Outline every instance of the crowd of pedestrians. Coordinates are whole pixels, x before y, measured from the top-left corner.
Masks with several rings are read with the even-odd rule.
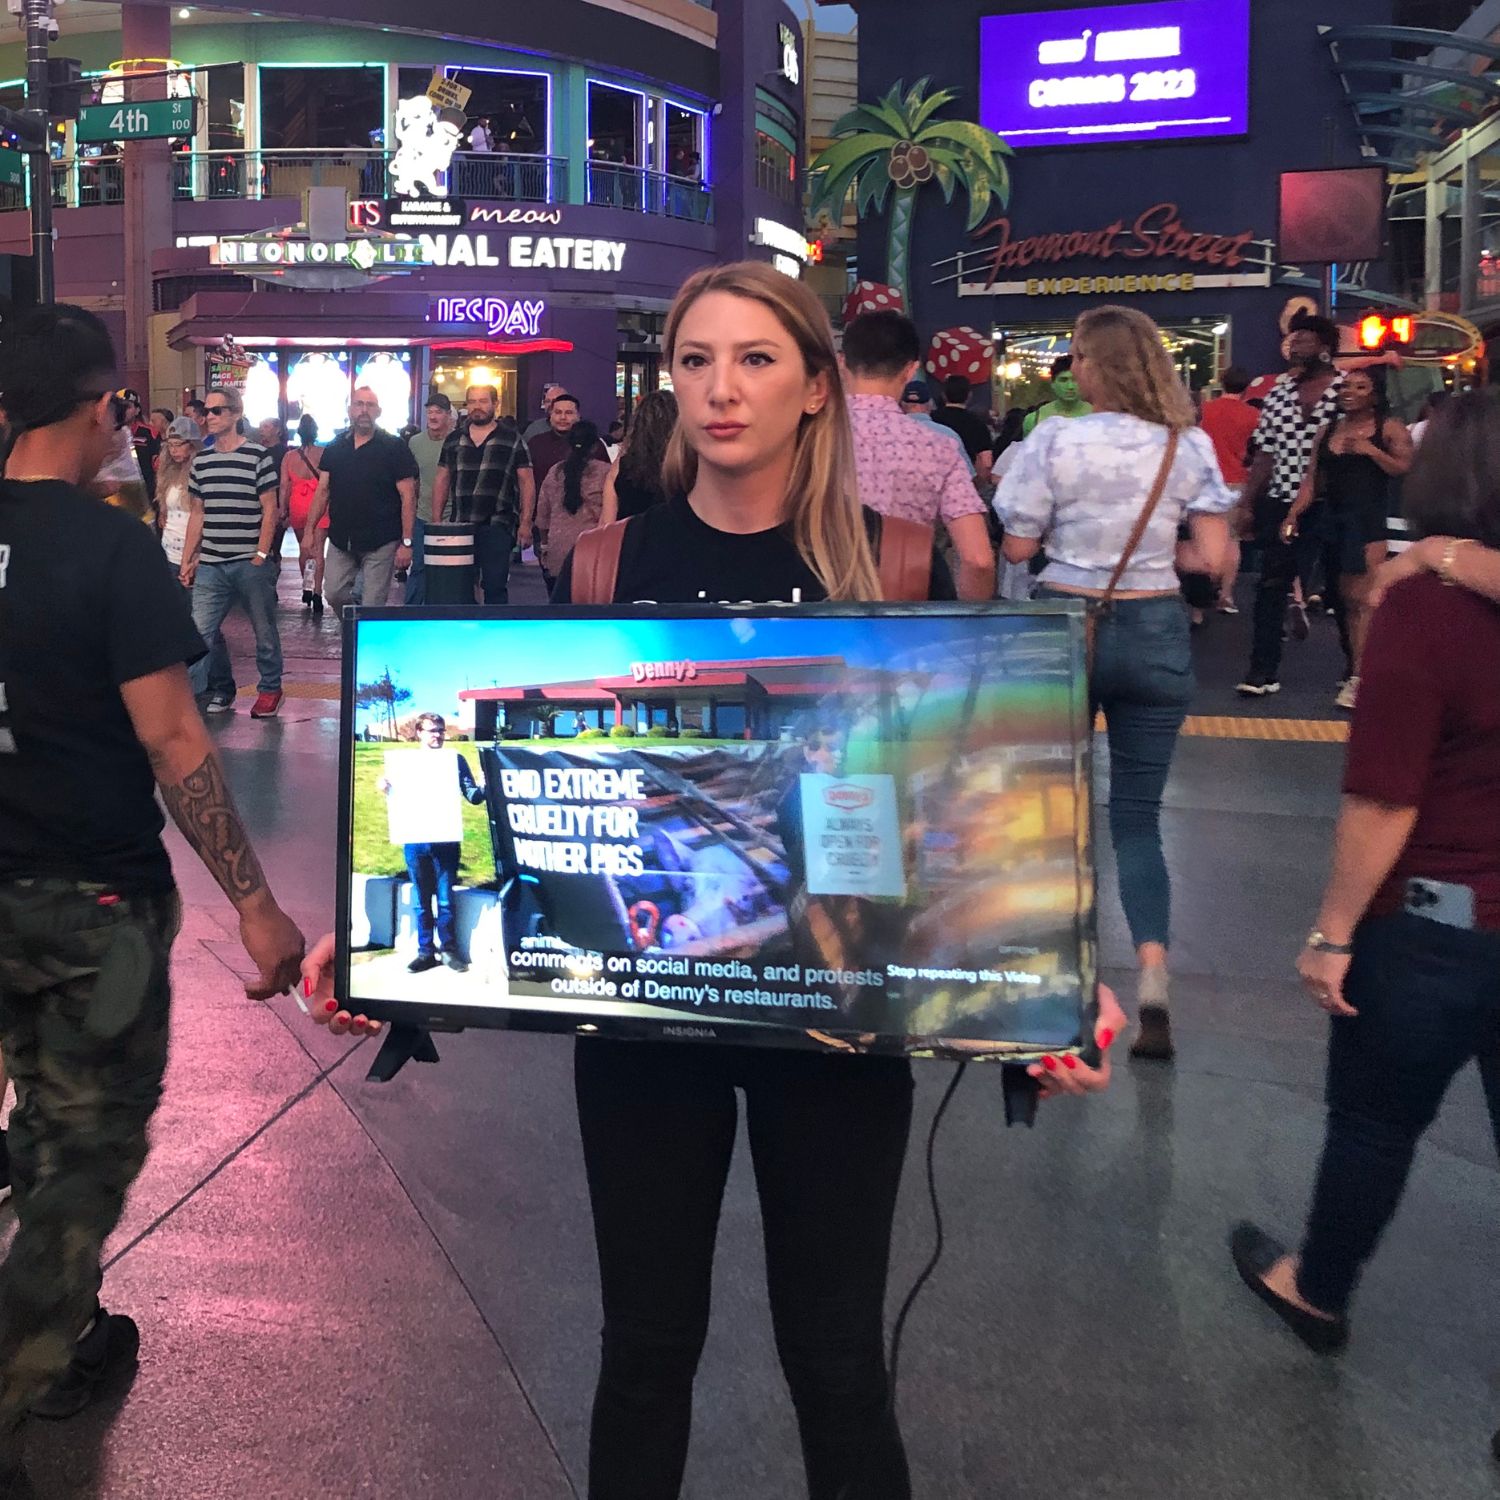
[[[1298,1250],[1247,1221],[1231,1233],[1231,1258],[1247,1288],[1318,1354],[1343,1348],[1354,1289],[1400,1199],[1420,1140],[1458,1069],[1479,1059],[1500,1137],[1500,401],[1485,390],[1434,403],[1414,435],[1389,410],[1378,368],[1339,369],[1334,325],[1303,317],[1289,336],[1289,368],[1256,409],[1241,371],[1198,413],[1148,316],[1108,306],[1081,317],[1044,407],[995,433],[963,379],[927,385],[915,326],[893,311],[851,321],[840,349],[814,295],[767,266],[747,263],[699,272],[673,302],[662,345],[673,386],[642,401],[612,454],[573,393],[553,383],[524,432],[488,384],[468,388],[461,417],[434,391],[420,432],[387,432],[376,391],[353,391],[347,428],[323,443],[313,422],[246,432],[239,393],[218,388],[180,418],[112,389],[115,352],[95,316],[63,306],[25,315],[0,350],[0,397],[11,432],[0,503],[0,1046],[18,1085],[10,1136],[21,1228],[0,1276],[0,1493],[28,1494],[21,1458],[27,1416],[77,1412],[113,1359],[134,1356],[139,1330],[98,1302],[100,1250],[140,1164],[166,1058],[170,950],[180,918],[155,793],[235,908],[260,997],[304,981],[329,996],[330,939],[303,964],[303,937],[276,904],[200,716],[233,709],[237,688],[221,625],[238,607],[256,634],[257,719],[283,701],[276,595],[280,527],[297,537],[305,608],[386,602],[402,569],[408,603],[425,601],[424,528],[471,527],[480,599],[504,606],[517,553],[532,546],[555,603],[991,599],[1006,579],[1024,595],[1084,601],[1090,623],[1089,702],[1103,716],[1111,770],[1108,818],[1137,968],[1135,1057],[1170,1061],[1171,892],[1160,807],[1195,682],[1184,578],[1207,580],[1206,607],[1232,611],[1240,540],[1256,545],[1258,574],[1248,695],[1276,692],[1289,599],[1325,590],[1349,656],[1339,701],[1355,712],[1331,877],[1297,967],[1308,996],[1330,1014],[1327,1133],[1311,1210]],[[883,1320],[891,1238],[912,1115],[912,1076],[905,1060],[591,1039],[576,1050],[576,1097],[603,1296],[602,1360],[589,1440],[592,1500],[671,1500],[682,1484],[719,1216],[743,1094],[765,1228],[768,1298],[814,1499],[908,1500],[910,1481],[887,1370]],[[465,967],[450,925],[456,859],[410,845],[423,966]],[[1103,1090],[1126,1015],[1101,989],[1097,1065],[1049,1058],[1031,1068],[1043,1097]],[[1385,530],[1392,483],[1401,479],[1412,546],[1387,564]],[[124,442],[147,500],[130,505],[100,475]],[[316,1011],[337,1033],[378,1029],[332,1004]],[[447,725],[425,714],[416,730],[440,749]],[[67,549],[72,572],[38,565]],[[462,794],[483,795],[460,759]]]

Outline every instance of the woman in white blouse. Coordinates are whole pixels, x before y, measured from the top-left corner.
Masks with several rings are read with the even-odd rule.
[[[993,502],[1005,528],[1004,555],[1009,562],[1026,562],[1045,544],[1048,561],[1037,597],[1110,598],[1099,619],[1090,679],[1091,704],[1105,713],[1111,765],[1110,823],[1123,905],[1140,966],[1140,1029],[1132,1055],[1170,1060],[1173,1050],[1168,1009],[1169,881],[1160,835],[1160,806],[1175,746],[1194,688],[1188,624],[1175,564],[1216,577],[1230,542],[1226,514],[1233,504],[1208,437],[1195,427],[1195,411],[1151,319],[1134,309],[1101,306],[1080,318],[1072,340],[1073,367],[1082,398],[1094,407],[1093,415],[1043,424],[1023,445]],[[1134,550],[1129,543],[1165,463],[1173,435],[1176,448],[1157,504]],[[1110,580],[1128,550],[1128,560],[1111,595]],[[1191,539],[1178,544],[1183,525]]]

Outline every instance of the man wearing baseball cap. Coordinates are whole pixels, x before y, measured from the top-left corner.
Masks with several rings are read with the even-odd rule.
[[[936,422],[933,415],[933,401],[929,384],[923,379],[913,379],[907,383],[900,398],[902,411],[907,415],[926,424],[934,431],[948,433],[963,454],[972,478],[975,473],[974,465],[959,434]]]

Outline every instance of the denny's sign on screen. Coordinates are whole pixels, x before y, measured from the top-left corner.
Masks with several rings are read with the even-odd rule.
[[[914,615],[830,606],[786,616],[737,610],[443,620],[380,612],[351,624],[354,683],[345,705],[348,787],[343,970],[351,1000],[388,1018],[820,1047],[1008,1057],[1079,1044],[1093,988],[1092,885],[1088,859],[1087,722],[1079,615],[1071,609],[953,608]],[[413,963],[432,947],[451,949],[467,971]],[[442,713],[448,734],[418,731],[418,715]]]

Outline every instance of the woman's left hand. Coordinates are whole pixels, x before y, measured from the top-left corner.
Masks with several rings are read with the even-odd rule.
[[[1099,1009],[1094,1035],[1101,1054],[1099,1067],[1090,1067],[1072,1053],[1058,1057],[1050,1054],[1026,1070],[1040,1085],[1040,1097],[1044,1099],[1064,1095],[1079,1095],[1105,1091],[1111,1082],[1109,1048],[1127,1025],[1127,1018],[1110,987],[1101,984],[1098,991]]]
[[[381,1031],[382,1023],[340,1008],[333,994],[333,964],[335,948],[334,934],[328,933],[308,952],[302,963],[303,994],[310,1002],[311,1019],[317,1024],[328,1026],[331,1034],[340,1035],[352,1033],[357,1036],[374,1035]]]
[[[1297,968],[1305,990],[1320,1007],[1336,1017],[1355,1017],[1359,1012],[1344,999],[1343,988],[1351,960],[1350,956],[1325,952],[1305,947],[1298,958]]]

